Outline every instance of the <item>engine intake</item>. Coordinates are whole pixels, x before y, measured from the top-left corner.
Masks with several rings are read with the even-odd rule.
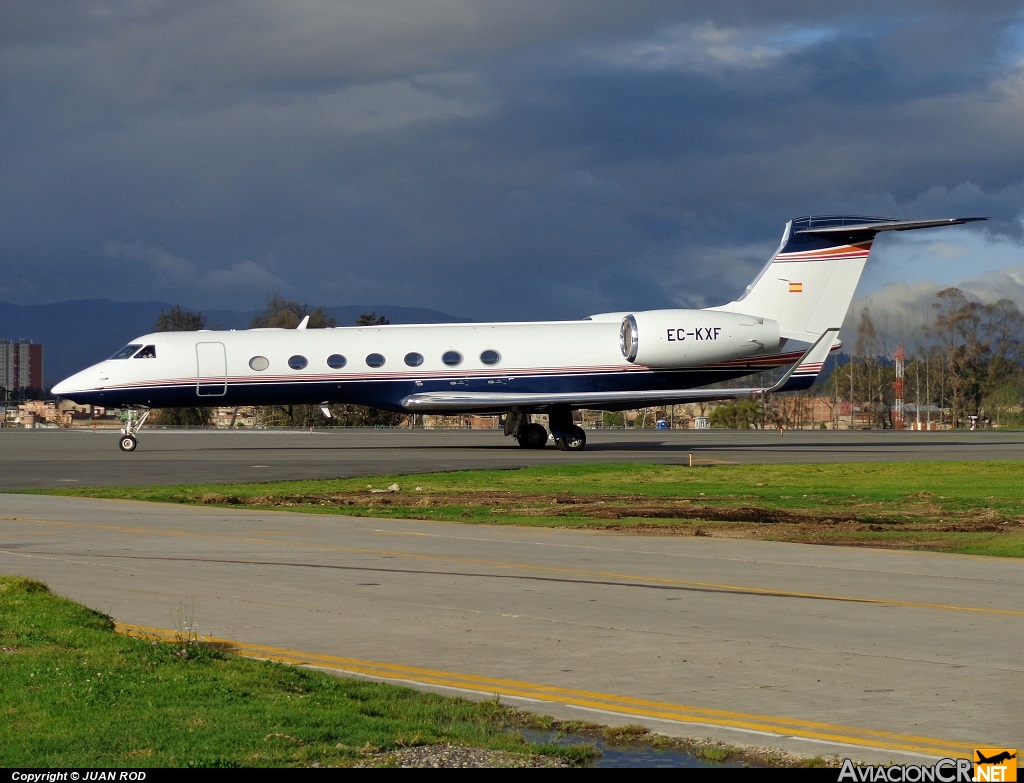
[[[740,314],[705,310],[654,310],[631,313],[623,318],[620,328],[620,350],[628,362],[653,368],[674,368],[691,367],[778,351],[780,343],[779,324],[773,320]]]

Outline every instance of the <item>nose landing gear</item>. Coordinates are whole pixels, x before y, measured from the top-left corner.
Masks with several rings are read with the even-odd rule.
[[[125,414],[119,444],[120,449],[125,452],[131,452],[135,450],[138,444],[137,435],[150,414],[150,410],[128,409]]]

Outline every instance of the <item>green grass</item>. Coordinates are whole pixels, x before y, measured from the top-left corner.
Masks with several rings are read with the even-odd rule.
[[[418,486],[424,492],[449,493],[487,491],[526,493],[574,493],[582,496],[608,494],[666,497],[706,495],[709,501],[751,498],[780,507],[801,508],[823,504],[844,505],[861,500],[868,502],[898,501],[913,493],[927,492],[948,508],[970,508],[984,505],[1024,514],[1024,467],[1019,462],[923,463],[856,463],[801,465],[710,466],[693,468],[667,465],[633,464],[571,465],[495,471],[471,471],[402,475],[398,474],[334,480],[276,482],[224,485],[177,485],[142,487],[74,488],[42,490],[46,494],[136,499],[169,502],[197,502],[206,494],[222,492],[242,499],[276,494],[311,495],[332,492],[359,492],[398,483],[406,493]]]
[[[27,579],[0,576],[0,767],[181,767],[348,766],[375,752],[442,742],[500,749],[524,755],[545,752],[583,761],[593,749],[528,745],[509,725],[524,718],[494,701],[480,703],[426,694],[375,682],[340,678],[291,666],[228,656],[201,646],[185,636],[170,644],[117,635],[108,617],[51,594],[43,584]]]
[[[453,522],[618,529],[680,534],[734,535],[813,543],[880,546],[1015,557],[1024,557],[1024,470],[1020,462],[898,463],[723,466],[693,467],[639,464],[567,465],[510,470],[379,476],[348,479],[221,485],[48,489],[49,494],[171,502]],[[394,484],[400,485],[398,492],[375,492]]]

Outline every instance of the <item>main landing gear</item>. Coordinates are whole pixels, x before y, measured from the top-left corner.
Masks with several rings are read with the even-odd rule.
[[[570,451],[582,450],[586,444],[586,432],[580,427],[572,423],[571,409],[567,406],[553,406],[548,410],[551,435],[559,449]],[[521,447],[535,449],[545,448],[548,440],[548,431],[540,424],[530,422],[530,414],[517,410],[512,410],[505,416],[504,431],[506,436],[513,435]]]
[[[137,435],[150,414],[150,410],[127,409],[121,430],[119,446],[122,451],[131,452],[135,450],[137,446]]]

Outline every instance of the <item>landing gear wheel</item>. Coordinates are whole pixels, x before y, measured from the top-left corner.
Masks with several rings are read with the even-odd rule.
[[[544,426],[536,423],[532,423],[521,429],[523,430],[515,437],[521,447],[537,449],[544,448],[548,439],[548,434]]]
[[[586,444],[586,436],[585,432],[581,427],[574,425],[569,430],[565,437],[556,438],[556,443],[559,449],[563,450],[572,451],[582,450]]]
[[[136,435],[141,429],[148,417],[151,411],[148,409],[140,410],[136,408],[126,410],[123,416],[123,425],[121,429],[121,437],[119,443],[120,449],[125,452],[131,452],[135,450],[137,446],[137,440]]]

